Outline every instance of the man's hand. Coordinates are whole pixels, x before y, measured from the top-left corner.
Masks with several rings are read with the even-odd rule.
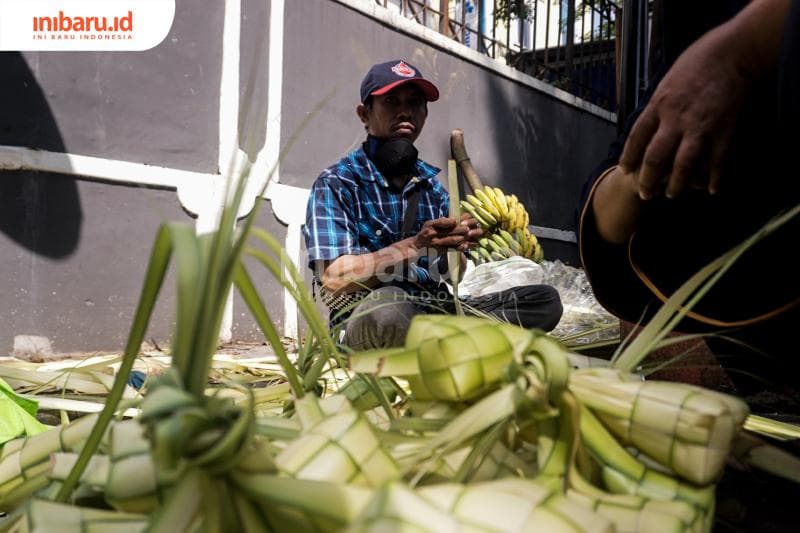
[[[790,0],[754,0],[731,20],[708,32],[682,53],[658,85],[649,103],[637,120],[625,145],[620,161],[623,172],[635,174],[639,196],[645,200],[663,192],[667,197],[674,197],[688,187],[707,188],[711,194],[719,190],[725,157],[736,126],[736,118],[752,85],[769,70],[776,61],[785,18]]]
[[[470,217],[468,213],[463,213],[459,223],[454,218],[444,217],[425,222],[423,226],[414,239],[413,244],[416,248],[434,248],[439,250],[454,249],[461,251],[467,251],[472,244],[476,243],[483,233],[475,219]]]
[[[723,161],[735,128],[736,117],[751,82],[745,78],[732,55],[727,36],[722,28],[717,28],[703,37],[687,49],[678,59],[659,84],[650,101],[636,122],[626,143],[620,161],[622,169],[637,176],[639,195],[644,201],[662,192],[669,197],[678,196],[690,183],[713,192],[718,189]]]

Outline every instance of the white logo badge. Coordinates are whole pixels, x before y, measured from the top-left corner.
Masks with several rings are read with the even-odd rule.
[[[0,51],[143,51],[158,45],[167,35],[172,25],[175,12],[175,0],[0,0]]]
[[[392,71],[399,76],[404,77],[412,77],[416,76],[416,72],[410,67],[402,61],[390,68]]]

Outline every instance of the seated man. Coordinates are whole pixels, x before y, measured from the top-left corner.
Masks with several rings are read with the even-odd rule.
[[[447,270],[446,250],[466,251],[482,236],[477,221],[465,214],[460,221],[448,217],[449,196],[436,177],[440,170],[418,159],[414,142],[420,134],[427,118],[427,104],[439,98],[439,90],[414,67],[405,61],[395,60],[374,65],[362,81],[357,114],[369,135],[363,145],[323,171],[312,186],[304,231],[309,260],[324,301],[331,309],[332,325],[345,321],[345,344],[359,350],[402,345],[412,316],[424,312],[453,312],[452,296],[440,279]],[[552,287],[537,285],[517,288],[466,303],[472,307],[526,327],[555,328],[563,309],[558,294]],[[461,268],[467,261],[461,253]]]

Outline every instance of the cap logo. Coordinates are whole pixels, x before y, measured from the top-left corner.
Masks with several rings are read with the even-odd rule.
[[[390,68],[392,71],[399,76],[404,77],[413,77],[417,74],[414,70],[402,61]]]

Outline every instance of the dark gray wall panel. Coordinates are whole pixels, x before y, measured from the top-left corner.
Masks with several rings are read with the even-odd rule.
[[[545,253],[545,259],[550,260],[559,260],[569,265],[576,267],[581,267],[579,251],[576,244],[559,240],[547,239],[539,239]]]
[[[267,0],[242,0],[241,14],[240,63],[239,77],[240,83],[240,101],[239,124],[240,147],[254,158],[265,142],[265,133],[263,125],[267,110],[269,55],[269,19],[271,2]]]
[[[3,278],[0,288],[0,354],[6,354],[12,349],[14,335],[37,335],[49,337],[56,351],[118,350],[124,346],[141,289],[148,260],[157,229],[163,220],[192,221],[183,212],[174,192],[85,181],[76,181],[68,176],[16,172],[2,174],[0,200],[4,212],[13,212],[19,217],[13,232],[6,224],[0,225],[0,268]],[[173,314],[174,284],[170,275],[165,282],[148,337],[162,341],[168,338]]]
[[[141,52],[43,52],[22,54],[29,73],[11,77],[11,84],[3,83],[0,90],[5,111],[0,116],[0,132],[4,132],[1,143],[55,149],[45,135],[23,136],[15,132],[18,123],[30,123],[30,106],[34,106],[26,92],[38,91],[58,125],[67,152],[214,173],[217,167],[219,98],[223,2],[176,0],[176,12],[173,26],[164,41],[153,49]],[[3,52],[0,56],[0,71],[6,73],[8,68],[20,69],[20,54]],[[26,78],[35,80],[40,90],[21,83]]]

